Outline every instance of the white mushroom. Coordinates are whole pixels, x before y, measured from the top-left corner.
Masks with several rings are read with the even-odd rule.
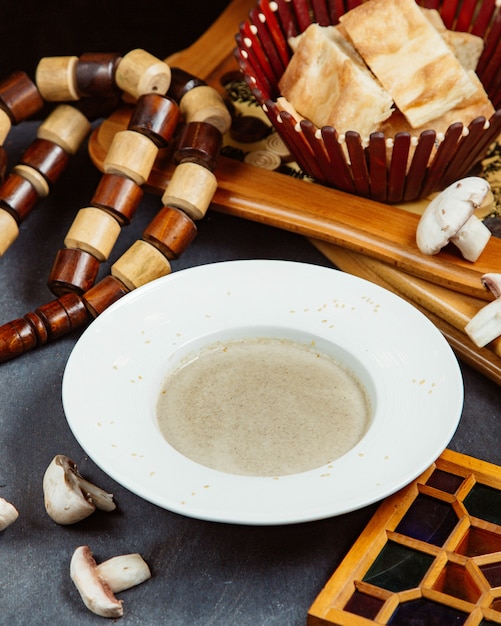
[[[101,563],[97,567],[97,571],[100,578],[106,581],[112,591],[116,593],[123,591],[139,584],[151,578],[151,573],[149,567],[140,554],[136,553],[117,556]]]
[[[6,500],[0,497],[0,532],[4,530],[17,519],[19,514],[15,506]]]
[[[108,584],[100,577],[97,571],[97,565],[89,546],[79,546],[73,553],[70,564],[70,576],[78,590],[85,605],[92,612],[103,617],[115,618],[123,616],[122,601],[117,599],[114,595]]]
[[[490,239],[491,233],[481,220],[474,215],[474,210],[481,205],[490,188],[489,182],[479,177],[468,177],[452,184],[435,197],[430,203],[424,212],[419,222],[416,235],[416,240],[419,250],[425,254],[432,255],[436,254],[450,241],[459,248],[465,259],[473,262],[477,260]]]
[[[108,512],[113,510],[117,507],[113,501],[113,496],[86,480],[79,474],[76,464],[65,455],[56,455],[45,472],[43,480],[44,503],[47,512],[54,521],[62,525],[73,524],[91,515],[97,508]]]
[[[479,347],[483,347],[501,335],[501,274],[490,273],[482,275],[482,283],[492,292],[496,299],[481,308],[465,327],[465,331],[474,343]]]

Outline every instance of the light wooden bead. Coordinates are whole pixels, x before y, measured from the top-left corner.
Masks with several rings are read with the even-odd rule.
[[[191,162],[186,162],[178,165],[175,169],[171,179],[162,197],[162,201],[164,205],[174,206],[183,210],[194,220],[202,219],[205,215],[217,188],[217,180],[214,174],[209,170],[200,164]]]
[[[52,141],[58,145],[70,155],[75,154],[90,131],[91,127],[90,123],[84,115],[74,107],[70,105],[61,104],[50,114],[40,126],[37,133],[38,138]]]
[[[106,212],[98,208],[92,207],[87,207],[79,210],[68,232],[64,241],[65,246],[69,248],[78,248],[90,253],[100,262],[105,261],[109,256],[120,233],[120,226],[116,219]]]
[[[115,80],[118,87],[135,98],[147,93],[157,93],[163,95],[167,93],[171,80],[171,72],[169,66],[164,62],[142,49],[135,49],[125,55],[118,64],[115,75]]]
[[[130,292],[121,281],[112,275],[107,275],[82,296],[85,305],[94,318],[96,317],[112,304],[128,293]]]
[[[0,83],[0,107],[4,109],[11,119],[12,123],[15,124],[27,119],[44,107],[44,101],[36,85],[25,72],[17,71],[11,74]]]
[[[111,274],[121,281],[129,290],[135,289],[156,279],[169,274],[171,270],[170,264],[166,257],[156,248],[144,240],[138,240],[111,266]]]
[[[4,254],[12,244],[18,236],[19,232],[19,228],[16,219],[8,212],[0,208],[0,257]]]
[[[226,106],[220,94],[213,87],[202,85],[189,90],[182,98],[179,105],[182,114],[187,122],[200,121],[211,123],[224,135],[230,128],[232,120],[231,115]]]
[[[91,254],[83,250],[76,248],[62,248],[57,253],[47,283],[49,288],[54,294],[59,296],[66,293],[71,292],[82,294],[87,291],[94,285],[99,269],[99,261]]]
[[[104,173],[119,174],[126,175],[139,185],[143,185],[148,178],[158,153],[158,148],[152,140],[145,135],[136,132],[131,130],[123,130],[115,134],[103,164]]]
[[[168,92],[168,95],[174,99],[178,104],[184,95],[193,88],[208,84],[201,79],[182,69],[177,67],[171,67],[171,81]]]
[[[53,57],[45,57],[40,60],[36,69],[35,80],[42,97],[47,101],[55,102],[76,101],[80,99],[76,84],[76,70],[78,61],[78,57],[74,56],[55,56]]]
[[[0,145],[4,144],[6,138],[11,128],[12,124],[11,120],[8,114],[2,109],[0,109]]]
[[[13,172],[21,176],[31,183],[40,198],[45,197],[49,194],[50,188],[47,181],[37,170],[30,166],[22,164],[18,164],[13,168]]]

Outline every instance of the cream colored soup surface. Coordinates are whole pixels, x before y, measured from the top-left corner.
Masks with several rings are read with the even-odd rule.
[[[258,476],[276,476],[297,473],[317,468],[341,456],[358,443],[366,431],[370,420],[370,403],[365,389],[352,373],[337,361],[309,346],[286,340],[270,338],[246,338],[213,345],[169,374],[163,382],[157,405],[157,416],[160,429],[167,442],[185,456],[205,466],[228,473]]]

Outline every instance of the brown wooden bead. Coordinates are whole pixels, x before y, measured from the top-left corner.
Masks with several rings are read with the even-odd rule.
[[[8,156],[6,151],[4,147],[0,145],[0,185],[1,185],[5,178],[6,172],[7,172],[8,160]]]
[[[88,320],[88,312],[80,296],[76,294],[69,293],[40,307],[35,310],[35,314],[42,320],[47,330],[48,339],[53,340],[65,335],[79,327]]]
[[[119,91],[115,82],[115,75],[116,69],[121,58],[120,54],[112,53],[83,53],[79,58],[76,67],[76,86],[78,93],[86,97],[95,97],[106,98],[115,96]]]
[[[143,232],[143,239],[158,248],[166,258],[172,260],[178,258],[190,244],[197,234],[197,227],[193,220],[183,211],[174,207],[164,206],[161,209]]]
[[[55,102],[78,101],[80,97],[76,85],[76,69],[78,61],[78,57],[74,56],[55,56],[53,57],[45,57],[40,60],[36,69],[35,79],[39,90],[42,96],[46,101]]]
[[[164,205],[174,206],[183,210],[194,220],[203,219],[215,192],[217,188],[217,180],[213,173],[205,167],[196,163],[185,162],[177,165],[162,197],[162,201]]]
[[[0,257],[4,254],[16,239],[18,237],[19,231],[18,223],[14,216],[6,210],[0,208]]]
[[[87,118],[76,108],[70,105],[62,104],[57,106],[38,128],[37,134],[38,138],[48,140],[54,142],[69,154],[72,155],[76,153],[85,138],[90,132],[91,126]]]
[[[126,54],[119,62],[115,74],[115,80],[118,87],[136,99],[146,93],[151,93],[166,94],[170,84],[171,78],[171,72],[169,66],[164,62],[142,49],[135,49]]]
[[[211,123],[218,128],[223,135],[230,129],[232,120],[231,115],[226,106],[220,94],[212,87],[207,85],[193,88],[184,95],[179,104],[181,112],[187,122],[196,121],[203,121]]]
[[[0,206],[9,211],[19,224],[22,222],[32,210],[39,198],[37,191],[31,182],[19,174],[12,172],[6,179],[0,187]]]
[[[109,274],[99,282],[82,296],[87,308],[93,317],[96,317],[112,304],[128,293],[130,292],[123,283],[117,278]]]
[[[59,296],[71,292],[81,294],[87,291],[94,285],[100,266],[99,262],[93,255],[83,250],[76,248],[62,248],[57,253],[48,280],[48,287],[54,294]]]
[[[121,174],[129,177],[139,185],[143,185],[149,177],[155,160],[158,154],[158,147],[146,136],[131,130],[124,130],[116,133],[103,163],[103,169],[105,173]]]
[[[34,312],[31,312],[24,315],[23,318],[31,324],[35,333],[37,341],[37,346],[42,345],[48,342],[49,337],[47,328],[42,319]]]
[[[100,262],[107,260],[120,233],[120,225],[117,221],[111,214],[96,207],[87,207],[79,210],[64,240],[65,246],[69,248],[78,248],[88,252],[94,256]]]
[[[169,274],[172,270],[168,259],[155,247],[146,241],[138,240],[111,266],[111,274],[117,278],[130,290],[135,289],[152,281],[153,280]]]
[[[185,124],[180,134],[176,151],[174,157],[176,163],[187,162],[194,162],[203,165],[212,171],[215,169],[222,143],[222,136],[220,131],[213,125],[207,122],[199,121],[201,122],[190,122]]]
[[[178,105],[170,98],[166,96],[153,93],[141,95],[138,100],[128,125],[128,129],[134,131],[144,134],[152,140],[158,148],[167,146],[173,135],[180,118],[180,113]]]
[[[171,81],[169,89],[167,93],[172,98],[178,103],[179,103],[184,95],[189,91],[195,87],[203,86],[208,84],[204,80],[200,79],[186,71],[178,67],[171,67]]]
[[[7,136],[10,131],[12,124],[11,120],[8,114],[2,109],[0,109],[0,145],[3,145]]]
[[[4,362],[21,355],[36,347],[37,343],[37,336],[34,328],[30,322],[23,318],[20,318],[7,323],[0,327],[0,362]]]
[[[128,177],[120,174],[111,174],[103,174],[91,200],[91,205],[98,207],[112,214],[121,225],[128,225],[133,217],[140,203],[144,193],[142,187]]]
[[[69,154],[62,149],[59,145],[49,140],[37,138],[31,144],[20,159],[19,164],[30,166],[39,172],[47,181],[52,189],[68,165],[70,160]]]
[[[19,71],[13,73],[0,83],[0,106],[8,114],[11,119],[12,123],[16,124],[27,119],[42,109],[44,105],[44,101],[35,83],[29,77],[26,73]]]

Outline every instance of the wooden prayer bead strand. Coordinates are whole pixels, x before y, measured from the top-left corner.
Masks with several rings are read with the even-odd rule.
[[[17,124],[29,118],[43,108],[44,102],[42,97],[35,83],[30,79],[26,73],[19,71],[11,74],[7,78],[0,82],[0,108],[4,110],[9,116],[13,124]]]
[[[76,153],[91,129],[90,121],[77,109],[70,105],[62,104],[57,106],[47,118],[42,123],[39,127],[37,133],[38,138],[54,142],[69,154],[72,155]]]
[[[136,99],[144,94],[151,93],[166,94],[170,84],[171,78],[171,71],[169,66],[164,62],[142,49],[136,49],[127,53],[118,63],[115,74],[115,81],[118,87],[126,93]]]
[[[158,248],[167,259],[171,260],[179,258],[179,257],[195,238],[197,233],[197,227],[193,220],[182,210],[171,206],[163,206],[144,231],[142,236],[144,240]]]
[[[89,321],[89,313],[81,297],[75,294],[67,294],[40,307],[31,313],[27,313],[24,317],[12,321],[0,327],[0,362],[4,362],[21,355],[37,347],[71,332],[82,326]]]
[[[230,128],[232,120],[231,115],[226,106],[221,95],[212,87],[205,85],[192,88],[184,94],[179,103],[181,113],[187,122],[198,121],[204,121],[213,124],[224,135]]]
[[[116,84],[115,78],[116,70],[121,59],[121,55],[114,53],[86,53],[79,56],[76,66],[75,77],[76,89],[79,94],[84,97],[93,97],[108,98],[116,96],[120,91]]]
[[[40,60],[36,69],[35,78],[38,88],[45,101],[52,102],[57,102],[76,101],[80,99],[76,84],[76,69],[78,61],[78,57],[74,56],[56,56],[52,57],[45,57]]]

